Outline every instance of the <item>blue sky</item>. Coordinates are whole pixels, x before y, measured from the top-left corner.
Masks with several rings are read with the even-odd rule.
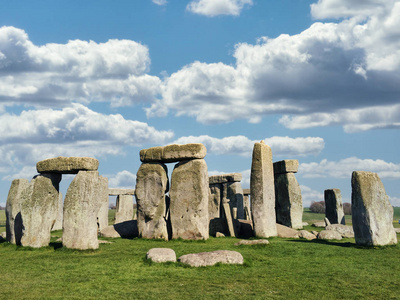
[[[325,188],[341,188],[344,201],[351,202],[351,173],[355,170],[373,171],[379,174],[393,205],[400,206],[400,17],[400,0],[357,0],[200,0],[174,1],[152,0],[130,1],[0,1],[0,179],[0,206],[5,204],[11,181],[17,178],[30,178],[36,174],[35,167],[37,161],[55,156],[91,156],[100,160],[100,174],[108,177],[110,187],[134,187],[136,173],[140,165],[139,149],[174,143],[203,142],[209,150],[206,159],[210,175],[240,171],[243,175],[243,187],[249,187],[252,148],[255,141],[265,140],[272,148],[274,161],[285,159],[299,159],[300,166],[297,178],[301,186],[305,205],[322,200]],[[66,189],[72,176],[64,176],[62,190]]]

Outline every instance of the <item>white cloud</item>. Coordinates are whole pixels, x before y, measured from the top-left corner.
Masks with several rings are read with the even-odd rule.
[[[107,175],[107,176],[109,180],[109,187],[112,188],[125,188],[132,189],[135,187],[136,183],[136,175],[126,170],[121,171],[116,174],[112,175]]]
[[[161,6],[164,5],[168,4],[167,3],[167,0],[152,0],[153,3]]]
[[[246,156],[251,156],[253,151],[254,143],[259,141],[250,139],[244,136],[233,136],[221,138],[216,138],[205,135],[193,136],[181,137],[173,142],[178,144],[197,143],[201,143],[205,145],[209,154],[223,155],[230,154]],[[280,137],[277,136],[264,139],[265,143],[271,147],[274,156],[288,156],[295,155],[293,156],[315,155],[319,154],[324,148],[324,139],[317,137],[294,138],[286,137]]]
[[[398,197],[390,197],[389,195],[390,204],[391,202],[392,206],[396,206],[399,207],[400,205],[400,198]]]
[[[317,202],[322,201],[324,201],[324,192],[316,191],[307,186],[303,185],[300,185],[300,187],[302,195],[303,207],[309,207],[313,201]]]
[[[193,13],[203,15],[210,17],[214,17],[220,15],[229,15],[238,16],[246,5],[250,6],[253,4],[252,0],[192,0],[187,6],[187,10]]]
[[[76,40],[70,41],[66,44],[46,44],[42,46],[34,45],[23,30],[5,26],[0,28],[0,102],[9,105],[17,103],[22,103],[39,106],[44,106],[57,103],[61,105],[75,101],[83,102],[96,101],[109,101],[114,106],[130,105],[141,102],[153,101],[160,90],[161,80],[157,77],[146,74],[149,70],[150,62],[148,47],[130,40],[110,40],[105,43],[99,43]]]
[[[397,164],[378,159],[377,160],[367,159],[360,159],[356,157],[351,157],[337,161],[329,161],[325,159],[320,162],[304,163],[300,163],[298,174],[305,178],[351,178],[352,171],[368,171],[377,173],[382,180],[382,178],[393,179],[400,179],[400,164]]]

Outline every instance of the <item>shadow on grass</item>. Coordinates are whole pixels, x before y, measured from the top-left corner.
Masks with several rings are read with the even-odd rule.
[[[319,239],[316,239],[312,240],[289,240],[289,242],[300,243],[308,243],[321,244],[333,246],[337,246],[347,248],[353,248],[369,250],[374,249],[385,249],[393,247],[396,247],[397,245],[376,246],[369,246],[357,245],[356,243],[348,242],[337,242],[326,240]]]

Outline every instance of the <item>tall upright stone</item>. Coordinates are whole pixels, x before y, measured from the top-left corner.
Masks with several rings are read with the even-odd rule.
[[[273,164],[274,168],[275,186],[275,200],[276,222],[285,226],[300,230],[303,226],[302,223],[303,207],[301,191],[300,187],[294,174],[298,171],[298,160],[283,160]]]
[[[99,231],[100,231],[107,227],[108,225],[109,200],[108,189],[108,178],[106,177],[100,176],[99,181],[100,179],[100,185],[101,189],[99,191],[99,195],[100,207],[97,218],[98,227]]]
[[[208,239],[209,235],[209,213],[208,209],[209,193],[209,185],[207,165],[204,159],[195,159],[187,161],[183,161],[177,164],[174,169],[171,178],[170,201],[170,213],[172,232],[172,239],[180,238],[185,239]]]
[[[393,208],[390,203],[382,183],[379,177],[376,173],[360,171],[354,171],[352,174],[352,220],[356,244],[370,246],[379,246],[397,244],[397,238],[393,226]]]
[[[61,192],[59,192],[58,205],[58,210],[56,220],[51,230],[54,231],[58,230],[62,230],[63,220],[63,196]]]
[[[79,171],[78,173],[72,181],[67,191],[64,203],[64,212],[63,235],[62,239],[64,247],[83,250],[88,249],[97,249],[99,244],[97,239],[98,233],[97,217],[101,204],[101,197],[100,192],[102,189],[102,185],[101,180],[97,171]]]
[[[259,237],[269,237],[277,235],[275,205],[274,173],[272,159],[272,153],[271,148],[262,141],[259,143],[255,143],[253,150],[250,182],[252,217],[255,235]]]
[[[61,174],[51,173],[36,175],[27,188],[22,193],[23,202],[21,204],[21,214],[23,225],[21,245],[37,248],[47,246],[49,245],[51,234],[51,230],[57,218],[59,198],[59,183],[61,180]]]
[[[6,205],[6,238],[7,242],[14,244],[21,245],[22,229],[23,227],[21,213],[21,203],[23,199],[21,196],[22,192],[29,186],[29,181],[26,179],[16,179],[12,181],[12,183],[8,195]]]
[[[116,201],[116,210],[115,214],[114,223],[115,224],[121,223],[127,221],[131,221],[133,218],[133,196],[131,195],[118,195]]]
[[[135,194],[137,203],[137,216],[139,236],[144,238],[153,239],[161,239],[168,240],[168,235],[166,215],[167,209],[166,197],[169,187],[167,168],[163,163],[142,163],[137,173]]]
[[[251,211],[249,195],[250,195],[250,189],[243,189],[243,198],[244,216],[245,220],[251,220]]]
[[[325,209],[325,214],[331,224],[341,224],[345,225],[345,218],[343,209],[342,198],[340,189],[328,189],[324,191]]]

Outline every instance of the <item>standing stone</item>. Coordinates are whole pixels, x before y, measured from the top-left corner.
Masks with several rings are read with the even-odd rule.
[[[52,231],[61,230],[62,230],[63,220],[63,196],[61,192],[59,192],[58,206],[58,210],[56,220],[52,228]]]
[[[324,191],[325,209],[325,214],[331,224],[341,224],[345,225],[345,220],[343,208],[341,192],[340,189],[328,189]]]
[[[249,197],[250,193],[250,189],[243,189],[243,198],[244,216],[245,220],[251,220],[251,216],[250,201]]]
[[[244,219],[244,215],[243,194],[243,190],[240,182],[233,182],[225,184],[227,185],[227,198],[229,199],[229,203],[232,209],[236,208],[237,210],[237,214],[235,218],[236,219]]]
[[[393,208],[390,203],[382,183],[379,177],[376,173],[359,171],[354,171],[352,174],[352,220],[356,244],[368,246],[380,246],[393,244],[397,244],[397,238],[393,226]]]
[[[6,206],[6,238],[7,242],[14,244],[21,245],[22,229],[23,227],[21,213],[21,205],[22,199],[21,195],[24,190],[29,186],[29,181],[26,179],[16,179],[12,181],[12,182],[7,199]]]
[[[207,165],[204,159],[195,159],[188,161],[183,161],[177,164],[174,169],[171,178],[170,201],[170,213],[172,232],[172,239],[180,238],[185,239],[208,239],[209,235],[209,222],[208,213],[209,185]]]
[[[283,174],[275,174],[275,178],[276,216],[276,222],[285,226],[290,227],[295,229],[299,229],[303,228],[302,219],[303,211],[303,207],[301,191],[300,187],[293,173],[287,173]]]
[[[221,205],[222,193],[221,195],[222,188],[222,184],[218,183],[209,185],[210,193],[208,208],[209,214],[209,219],[210,221],[215,218],[220,218],[221,216]]]
[[[101,176],[100,177],[100,183],[101,189],[99,192],[100,209],[97,217],[98,229],[101,233],[101,229],[102,230],[108,226],[108,217],[109,207],[108,178]]]
[[[255,143],[253,150],[252,161],[250,184],[251,198],[250,198],[252,210],[252,216],[254,227],[253,226],[256,237],[269,237],[277,235],[276,223],[275,204],[274,173],[273,168],[271,148],[262,141],[259,143]]]
[[[23,226],[21,241],[21,245],[37,248],[47,246],[49,245],[51,234],[51,230],[57,218],[59,198],[59,183],[61,180],[61,174],[50,173],[35,176],[27,188],[22,193],[21,214]]]
[[[133,218],[133,196],[131,195],[118,195],[116,201],[116,209],[114,221],[114,224],[132,220]]]
[[[71,183],[67,191],[64,203],[64,212],[63,235],[62,239],[63,245],[68,248],[79,249],[83,250],[88,249],[97,249],[99,244],[98,241],[98,232],[97,217],[101,204],[99,191],[102,191],[102,184],[99,175],[97,171],[79,171]]]
[[[140,237],[151,239],[161,239],[168,240],[168,234],[166,216],[167,207],[166,206],[166,193],[169,187],[168,182],[167,167],[161,163],[142,163],[137,173],[136,184],[137,217],[139,234]]]

